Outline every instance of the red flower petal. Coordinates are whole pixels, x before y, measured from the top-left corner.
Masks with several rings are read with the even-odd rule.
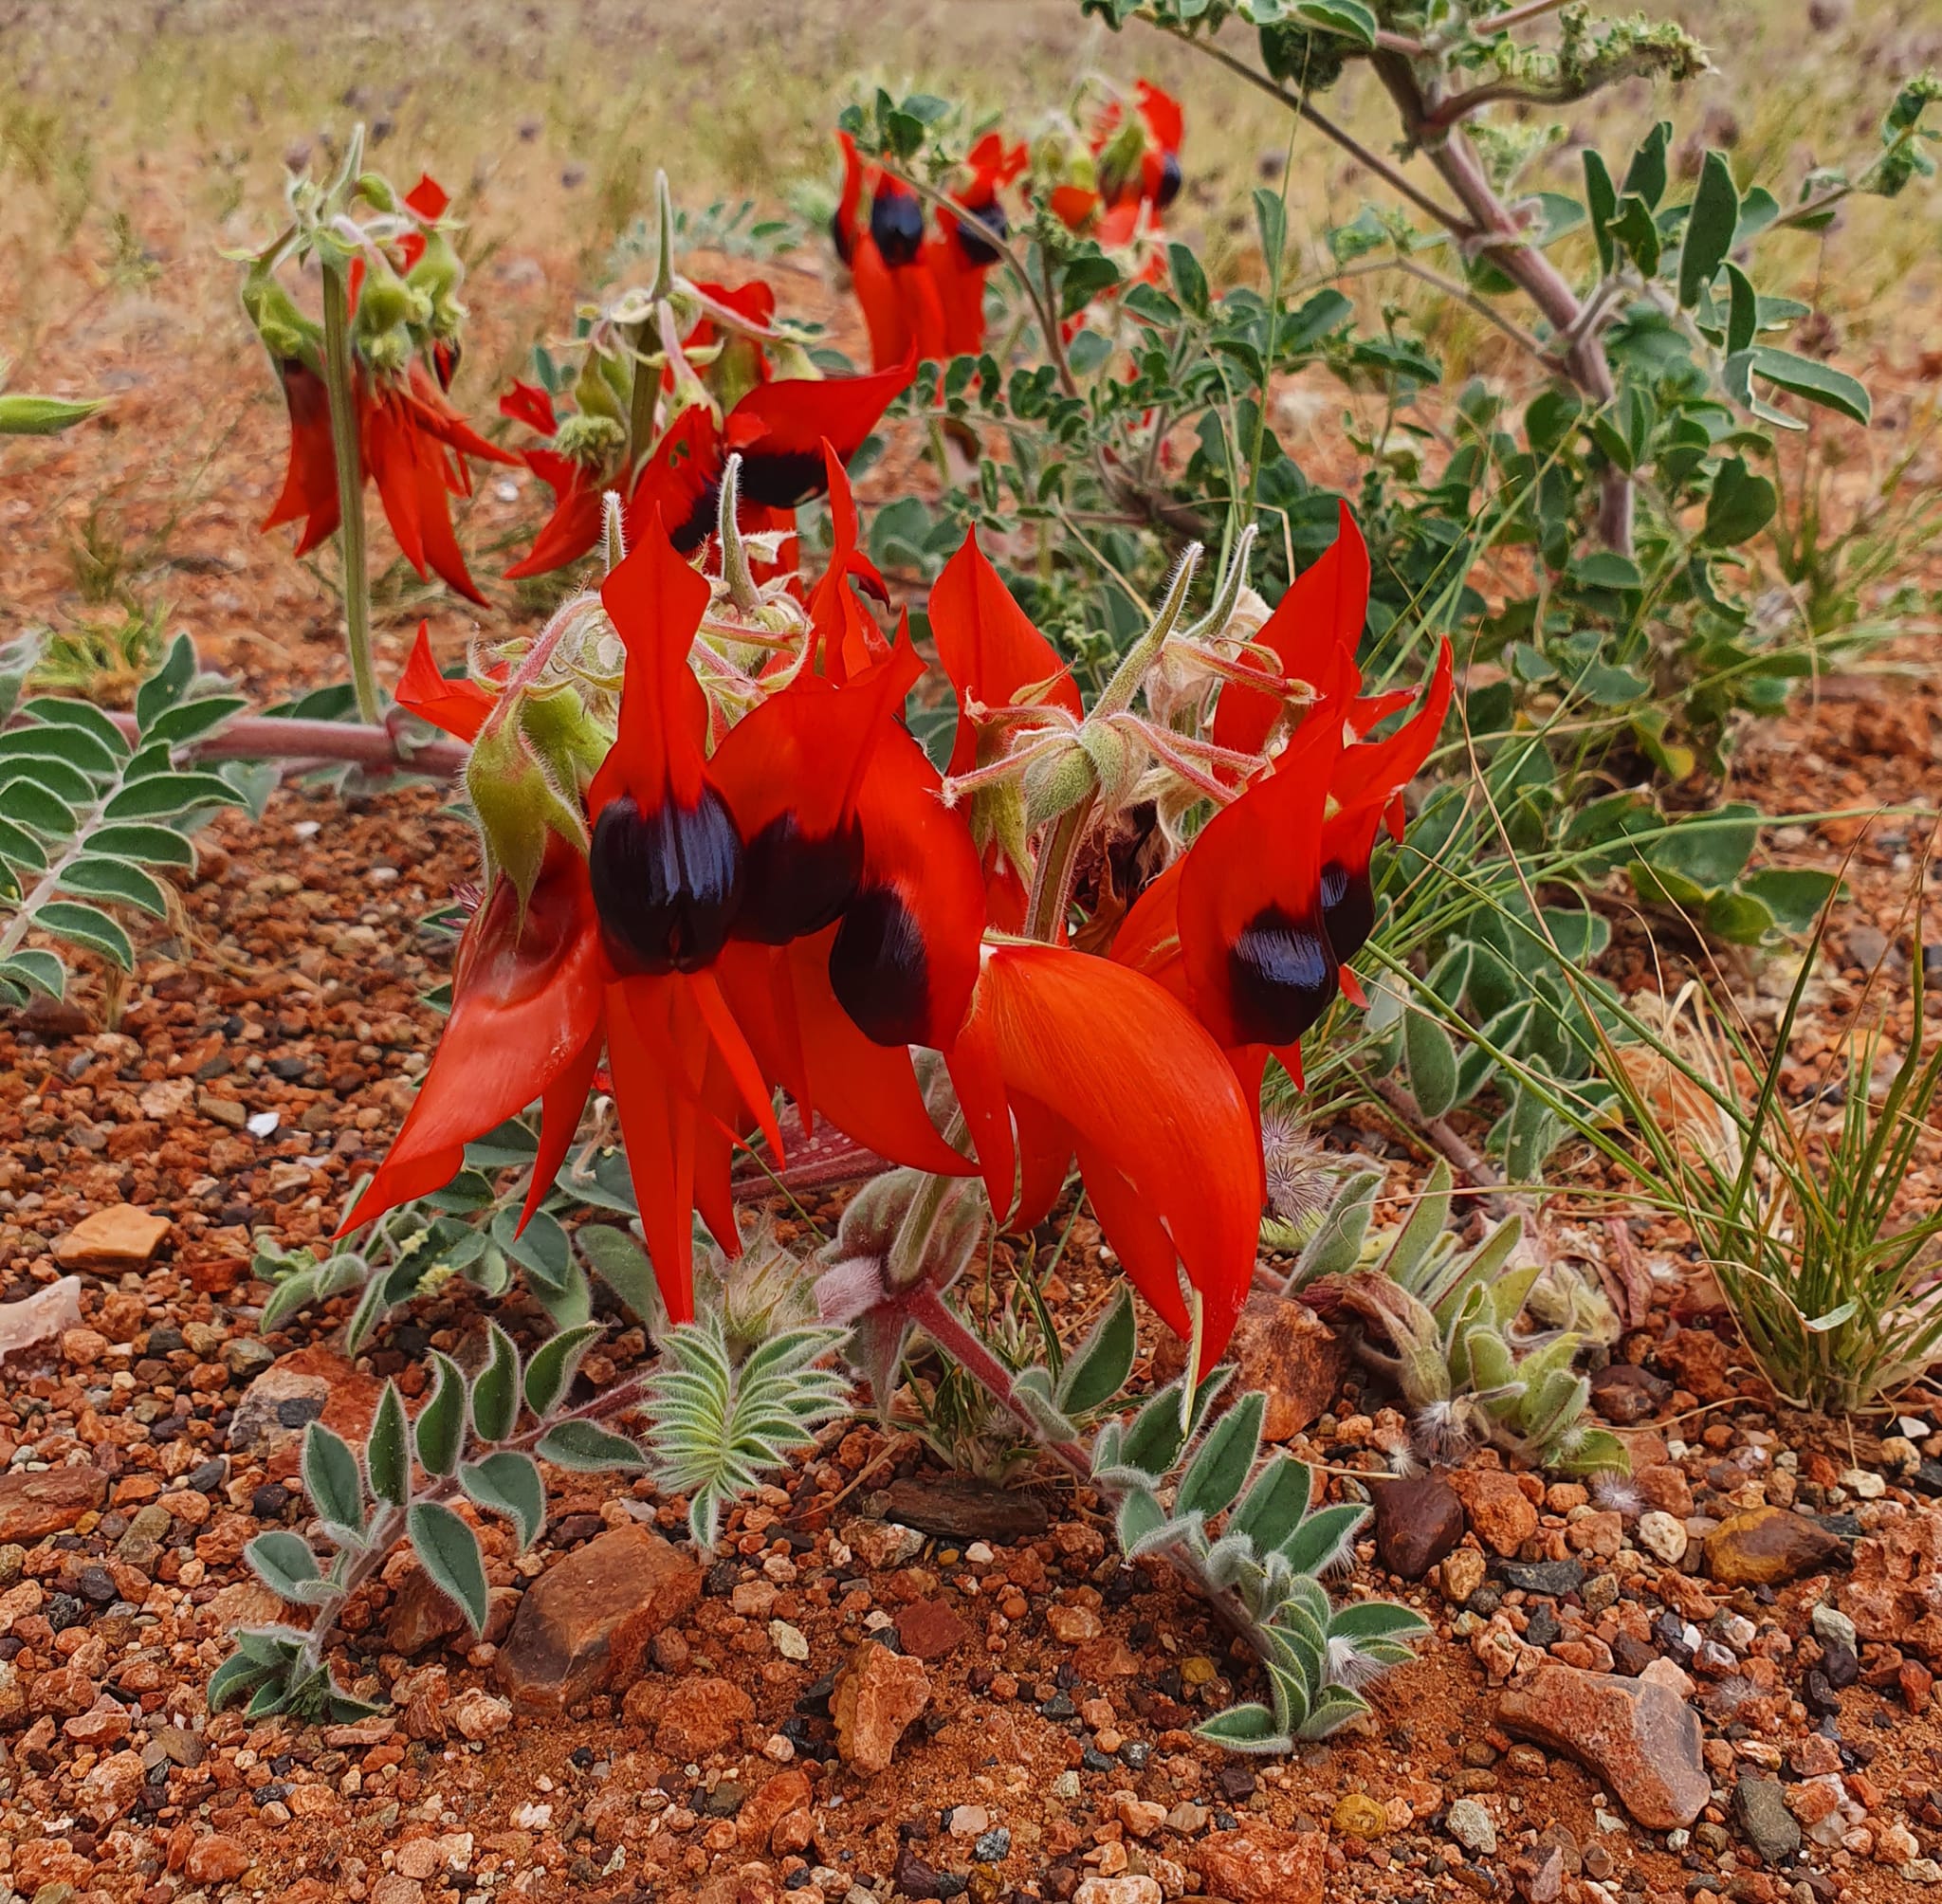
[[[422,1088],[379,1170],[342,1226],[341,1235],[396,1206],[443,1187],[462,1166],[465,1145],[549,1093],[563,1074],[581,1075],[589,1044],[596,1043],[605,968],[583,861],[565,842],[554,840],[522,919],[519,895],[508,881],[499,883],[466,930],[455,968],[452,1010]],[[548,1104],[558,1125],[558,1099]]]
[[[431,648],[427,623],[421,620],[412,652],[395,688],[396,703],[411,713],[460,740],[473,741],[495,705],[495,697],[471,679],[449,680],[441,674]]]
[[[602,601],[626,651],[617,739],[591,785],[588,810],[594,815],[624,793],[632,795],[645,812],[658,810],[669,797],[690,809],[698,802],[704,778],[702,742],[706,722],[706,700],[688,665],[688,653],[711,595],[708,582],[675,552],[657,515],[649,520],[629,556],[609,574],[601,589]]]
[[[855,377],[778,378],[746,394],[729,413],[724,429],[725,448],[742,454],[742,494],[747,501],[779,509],[793,509],[822,492],[827,482],[822,445],[827,441],[846,464],[877,425],[889,404],[908,386],[915,373],[915,358],[907,358],[889,368]]]
[[[1250,1108],[1224,1055],[1182,1006],[1151,981],[1119,964],[1055,947],[1013,943],[987,951],[972,1009],[950,1060],[996,1209],[1012,1205],[1011,1145],[992,1096],[992,1083],[1036,1126],[1031,1151],[1046,1156],[1056,1126],[1071,1132],[1103,1230],[1145,1295],[1176,1331],[1186,1335],[1191,1322],[1172,1272],[1176,1254],[1203,1303],[1203,1367],[1224,1348],[1252,1278],[1262,1194],[1261,1165]]]
[[[1336,651],[1346,647],[1351,659],[1366,620],[1370,576],[1368,549],[1346,503],[1340,505],[1338,538],[1291,586],[1255,640],[1278,657],[1279,676],[1261,668],[1262,678],[1277,685],[1297,680],[1319,685]],[[1280,692],[1251,688],[1230,679],[1221,688],[1209,736],[1218,746],[1256,754],[1266,746],[1285,705]]]
[[[968,702],[987,709],[1015,704],[1028,687],[1040,687],[1039,702],[1077,716],[1083,711],[1079,691],[1049,640],[1031,622],[982,553],[973,530],[941,574],[930,595],[929,615],[939,656],[956,693],[961,713],[948,771],[957,776],[979,764],[984,722],[966,711]]]

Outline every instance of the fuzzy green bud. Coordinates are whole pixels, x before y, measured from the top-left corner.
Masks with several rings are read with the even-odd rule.
[[[601,730],[589,716],[576,688],[563,685],[545,691],[528,691],[521,696],[520,717],[522,733],[557,785],[583,793],[611,749],[613,738]]]
[[[1059,745],[1034,760],[1025,769],[1023,787],[1028,831],[1061,815],[1093,794],[1099,784],[1099,774],[1083,741],[1075,740]]]
[[[481,830],[488,871],[510,879],[524,906],[540,873],[549,833],[557,833],[586,851],[586,829],[577,805],[569,805],[526,741],[520,723],[504,714],[488,723],[475,744],[465,772],[466,791]]]

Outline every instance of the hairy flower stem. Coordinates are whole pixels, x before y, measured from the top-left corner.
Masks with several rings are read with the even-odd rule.
[[[1038,851],[1022,936],[1050,943],[1063,944],[1076,873],[1077,851],[1090,822],[1097,801],[1096,790],[1056,818]]]
[[[361,455],[354,394],[346,267],[325,257],[322,262],[323,368],[340,516],[339,530],[347,650],[357,710],[364,723],[375,724],[381,719],[381,703],[371,647],[369,582],[366,557]]]

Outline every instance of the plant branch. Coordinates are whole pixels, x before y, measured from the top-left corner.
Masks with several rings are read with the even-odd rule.
[[[368,724],[379,722],[382,706],[372,656],[360,443],[354,392],[347,276],[344,267],[327,256],[322,261],[323,364],[339,503],[347,652],[358,713]]]
[[[396,710],[377,724],[364,725],[321,720],[246,717],[229,722],[219,731],[178,751],[178,758],[194,760],[260,760],[354,764],[375,772],[402,771],[436,778],[449,778],[463,770],[470,751],[464,743],[448,739],[415,741],[408,734]],[[110,714],[118,728],[132,741],[139,736],[133,715]]]
[[[1475,227],[1459,212],[1452,211],[1416,185],[1405,174],[1318,111],[1305,97],[1288,91],[1273,79],[1219,46],[1199,39],[1165,21],[1154,20],[1150,23],[1220,64],[1310,123],[1428,215],[1458,237],[1474,236]],[[1399,62],[1407,71],[1407,57],[1394,52],[1380,56]]]

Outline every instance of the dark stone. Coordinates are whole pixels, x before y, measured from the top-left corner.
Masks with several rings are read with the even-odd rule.
[[[1092,1744],[1089,1743],[1083,1748],[1081,1765],[1082,1769],[1095,1773],[1105,1773],[1114,1769],[1113,1761],[1101,1752]]]
[[[723,1781],[710,1791],[701,1793],[696,1808],[705,1815],[721,1818],[733,1817],[739,1814],[747,1797],[746,1788],[738,1783],[731,1781]]]
[[[259,1521],[273,1522],[281,1520],[287,1508],[290,1497],[288,1491],[281,1484],[269,1483],[257,1487],[251,1493],[250,1510],[252,1516]]]
[[[1127,1740],[1120,1747],[1118,1756],[1131,1770],[1142,1771],[1149,1764],[1152,1747],[1145,1741]]]
[[[1825,1642],[1820,1669],[1830,1686],[1838,1691],[1852,1687],[1859,1675],[1859,1662],[1855,1650],[1843,1640],[1836,1639]]]
[[[292,1430],[305,1428],[309,1422],[321,1417],[326,1406],[325,1398],[310,1396],[289,1397],[277,1403],[275,1413],[278,1425]]]
[[[147,1335],[146,1353],[151,1357],[161,1358],[186,1347],[186,1342],[180,1330],[173,1325],[163,1324],[152,1327]]]
[[[1387,1571],[1409,1582],[1420,1580],[1459,1544],[1467,1528],[1462,1504],[1453,1489],[1436,1475],[1423,1475],[1393,1480],[1374,1489],[1374,1528],[1378,1555]]]
[[[1611,1648],[1615,1665],[1619,1671],[1630,1676],[1637,1676],[1658,1655],[1653,1647],[1626,1634],[1621,1634],[1612,1640]]]
[[[901,1843],[890,1873],[892,1890],[913,1900],[940,1900],[959,1895],[966,1887],[965,1881],[952,1874],[941,1873],[916,1855],[908,1841]]]
[[[1585,1581],[1585,1566],[1577,1560],[1532,1562],[1498,1561],[1494,1568],[1508,1587],[1548,1598],[1562,1598],[1578,1590]]]
[[[1546,1650],[1562,1636],[1563,1628],[1549,1603],[1540,1602],[1530,1609],[1524,1638],[1529,1645]]]
[[[44,1604],[42,1613],[56,1633],[84,1623],[89,1617],[87,1605],[79,1597],[61,1593],[50,1596]]]
[[[1840,1694],[1830,1684],[1823,1671],[1816,1667],[1805,1675],[1802,1692],[1803,1701],[1811,1714],[1818,1718],[1829,1718],[1840,1713]]]
[[[1743,1773],[1736,1785],[1733,1796],[1733,1811],[1742,1834],[1766,1864],[1772,1867],[1791,1858],[1799,1852],[1803,1839],[1800,1826],[1787,1808],[1783,1788],[1776,1780]]]
[[[309,1070],[309,1060],[302,1057],[280,1057],[269,1060],[266,1067],[273,1076],[284,1082],[295,1083],[302,1079]]]
[[[1071,1697],[1064,1692],[1058,1692],[1038,1706],[1040,1715],[1048,1719],[1063,1721],[1077,1717],[1077,1709]]]
[[[1907,1484],[1915,1492],[1929,1497],[1942,1496],[1942,1462],[1933,1458],[1924,1458]]]
[[[830,1711],[830,1701],[834,1686],[834,1675],[831,1674],[814,1682],[797,1697],[795,1706],[796,1712],[802,1715],[827,1717]]]
[[[1011,1834],[1007,1828],[1000,1826],[993,1828],[976,1838],[972,1849],[972,1856],[975,1861],[988,1864],[1001,1862],[1009,1854],[1011,1847]]]
[[[113,1578],[103,1566],[97,1565],[84,1568],[79,1577],[77,1584],[81,1597],[98,1606],[106,1606],[118,1598],[118,1591]]]
[[[1240,1765],[1224,1765],[1217,1767],[1214,1779],[1222,1795],[1234,1803],[1245,1803],[1255,1793],[1257,1784],[1255,1774],[1248,1767]]]

